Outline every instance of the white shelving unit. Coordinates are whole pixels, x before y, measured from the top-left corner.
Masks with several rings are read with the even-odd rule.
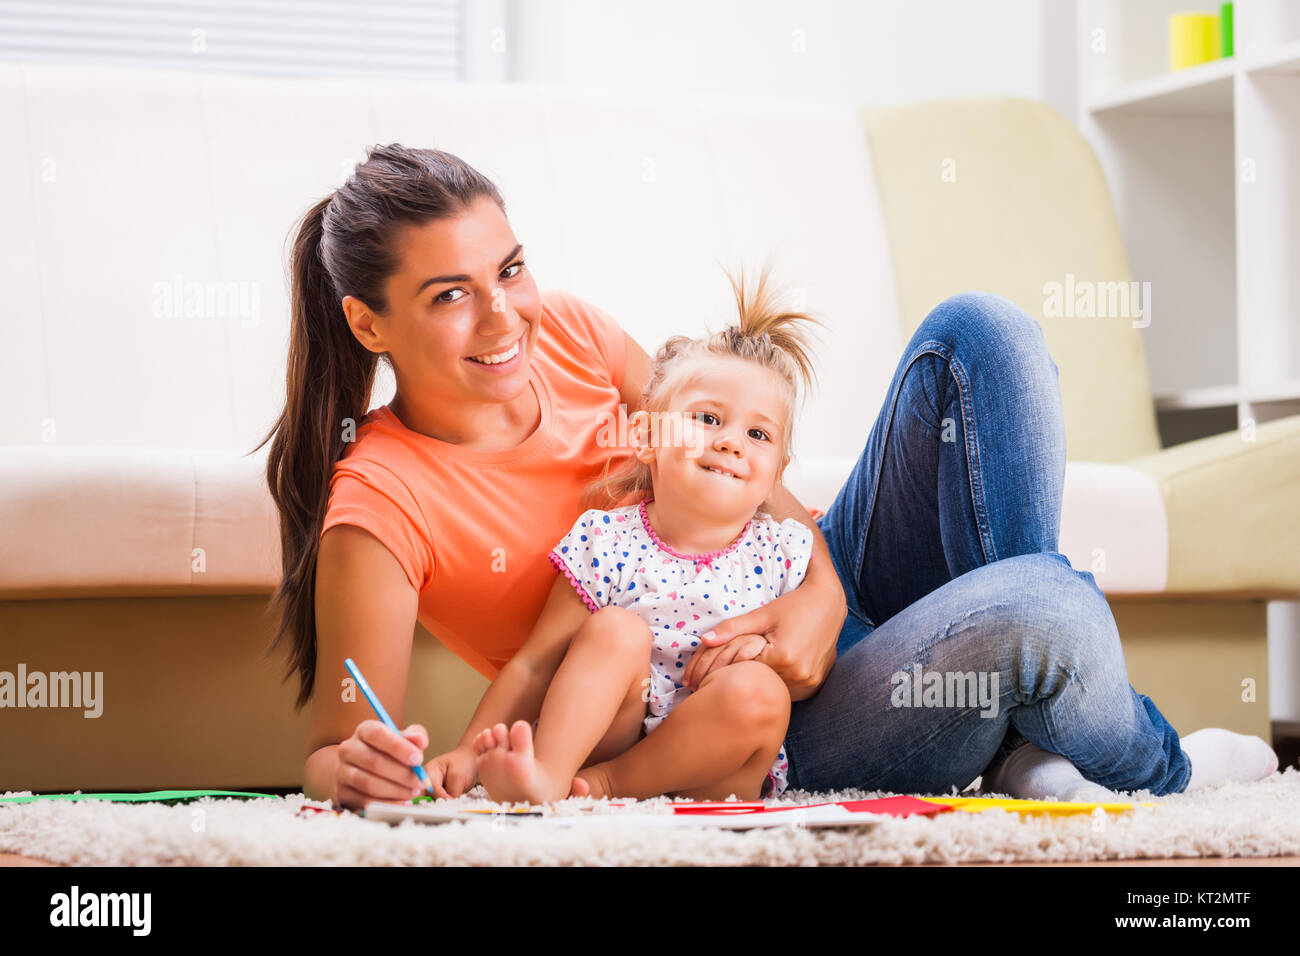
[[[1143,332],[1161,428],[1181,417],[1207,433],[1300,413],[1300,0],[1236,0],[1234,12],[1234,56],[1171,73],[1168,64],[1168,15],[1178,12],[1218,12],[1219,4],[1190,0],[1078,0],[1079,127],[1095,148],[1112,192],[1135,280],[1151,282],[1151,323]],[[1269,607],[1270,708],[1273,721],[1300,721],[1300,603],[1275,601]]]
[[[1112,190],[1136,281],[1151,281],[1152,322],[1144,331],[1154,390],[1161,413],[1236,407],[1238,424],[1300,413],[1300,0],[1237,0],[1235,7],[1235,56],[1175,72],[1168,70],[1168,14],[1196,10],[1216,13],[1219,5],[1185,0],[1081,0],[1078,5],[1080,125],[1096,149]]]

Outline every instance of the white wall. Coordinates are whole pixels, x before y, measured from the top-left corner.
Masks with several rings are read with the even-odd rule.
[[[819,99],[858,106],[888,105],[913,100],[964,95],[1009,94],[1044,100],[1072,119],[1075,114],[1075,0],[804,0],[604,0],[472,0],[467,47],[479,51],[475,61],[480,75],[493,69],[489,38],[495,35],[499,51],[499,78],[511,81],[624,89],[744,93]]]

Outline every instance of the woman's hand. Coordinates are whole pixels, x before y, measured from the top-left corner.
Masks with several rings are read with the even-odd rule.
[[[459,747],[440,755],[425,766],[437,797],[445,799],[456,798],[474,787],[477,781],[477,755],[473,747]]]
[[[810,585],[810,577],[799,587],[752,611],[723,620],[711,631],[702,636],[702,646],[692,657],[683,674],[683,685],[695,690],[710,671],[738,660],[755,659],[767,664],[782,677],[790,691],[792,701],[806,699],[816,693],[834,664],[838,637],[846,613],[843,592],[835,579],[836,591],[829,595]],[[733,644],[741,645],[734,651],[730,650]]]
[[[335,775],[335,803],[350,809],[359,809],[374,801],[405,802],[426,791],[412,768],[423,763],[423,751],[428,745],[428,734],[421,725],[411,724],[399,735],[376,718],[360,722],[351,736],[338,745]]]
[[[699,684],[710,671],[736,662],[755,659],[766,650],[769,644],[768,638],[762,634],[748,633],[735,636],[728,640],[724,637],[724,643],[703,646],[693,654],[683,674],[683,684],[693,690],[698,688]]]
[[[793,702],[814,696],[835,663],[837,641],[847,613],[846,597],[820,526],[780,480],[760,509],[779,521],[794,517],[807,527],[813,538],[813,550],[805,578],[798,586],[757,609],[720,622],[716,628],[702,636],[702,647],[694,654],[683,673],[683,685],[695,689],[712,669],[744,658],[738,650],[732,659],[723,654],[723,646],[741,636],[759,636],[768,644],[751,658],[767,664],[784,679]]]

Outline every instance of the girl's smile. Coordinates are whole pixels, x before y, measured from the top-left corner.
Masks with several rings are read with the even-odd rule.
[[[742,476],[724,466],[718,465],[701,463],[700,467],[711,473],[734,480],[744,478]]]

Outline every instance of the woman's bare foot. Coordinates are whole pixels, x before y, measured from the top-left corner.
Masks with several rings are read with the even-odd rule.
[[[536,759],[533,747],[532,727],[527,721],[517,720],[508,730],[503,722],[481,732],[474,742],[477,774],[492,800],[500,802],[517,802],[540,803],[562,799],[568,795],[564,787],[555,783],[547,769]]]

